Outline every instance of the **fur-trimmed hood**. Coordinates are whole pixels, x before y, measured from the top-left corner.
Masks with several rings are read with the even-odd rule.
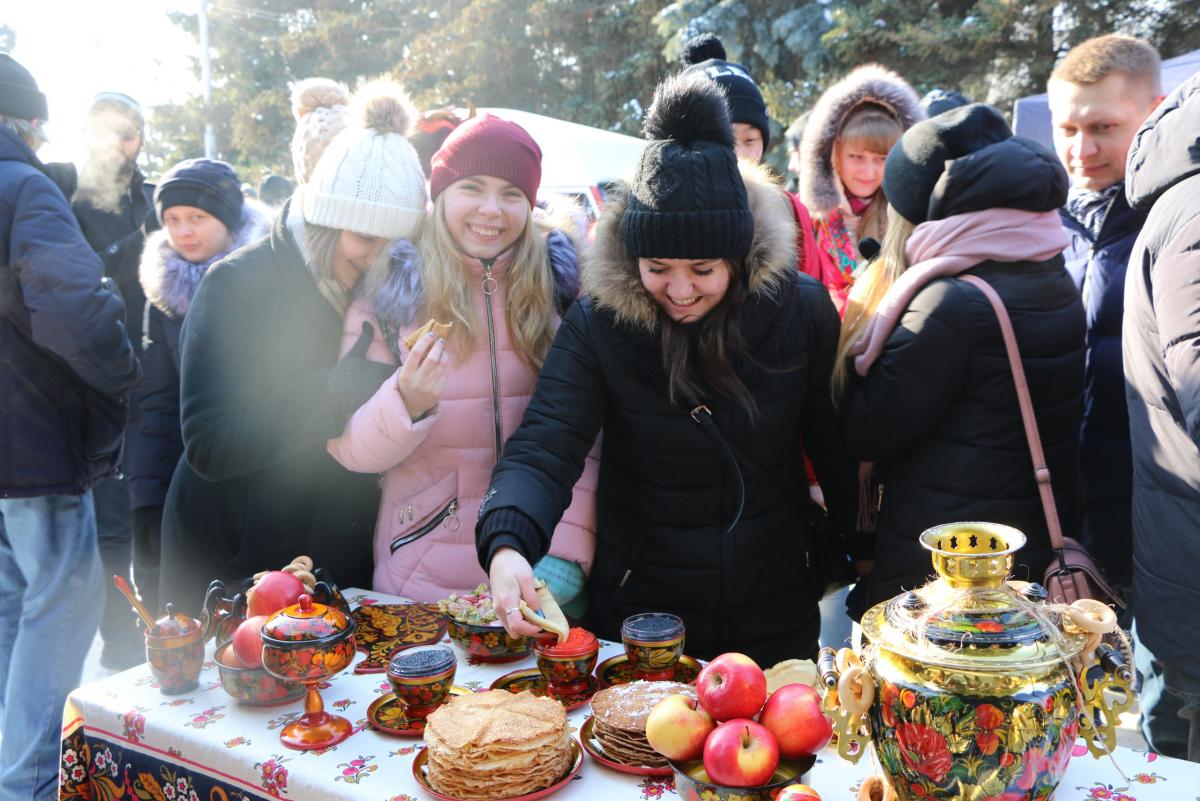
[[[263,206],[247,199],[243,206],[239,227],[230,245],[204,262],[196,263],[188,261],[171,246],[165,228],[155,232],[146,240],[139,267],[139,279],[147,300],[164,313],[175,319],[182,319],[186,314],[202,278],[214,264],[238,249],[268,234],[271,226],[271,212]]]
[[[813,215],[827,215],[845,202],[842,186],[835,173],[832,160],[833,146],[849,114],[865,101],[878,104],[892,111],[904,130],[927,118],[915,90],[898,74],[877,64],[866,64],[855,69],[824,92],[810,114],[802,136],[800,158],[802,166],[800,185],[801,200]]]
[[[564,200],[549,203],[546,208],[535,207],[532,212],[539,228],[545,232],[548,257],[553,274],[556,306],[561,316],[580,293],[579,240],[582,236],[577,204]],[[422,284],[418,249],[411,241],[402,239],[394,243],[391,251],[388,275],[370,300],[373,312],[383,329],[397,332],[414,326],[424,304],[424,289]]]
[[[605,212],[597,223],[595,241],[585,260],[583,291],[597,307],[611,310],[619,323],[649,331],[656,331],[659,321],[658,306],[642,284],[636,260],[627,253],[621,234],[621,220],[629,198],[629,187],[622,182],[608,194]],[[751,296],[775,291],[787,274],[796,272],[796,226],[790,203],[783,190],[764,168],[742,160],[738,162],[755,225],[754,238],[746,258]]]

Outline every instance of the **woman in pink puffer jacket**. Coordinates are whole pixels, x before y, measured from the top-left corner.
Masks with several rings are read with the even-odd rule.
[[[383,473],[383,495],[376,527],[374,589],[428,603],[487,581],[475,552],[474,519],[505,441],[519,424],[559,321],[559,312],[575,300],[580,283],[574,239],[532,208],[540,178],[541,152],[534,140],[518,125],[485,114],[456,128],[433,159],[430,180],[433,208],[413,244],[397,242],[386,274],[368,275],[363,293],[346,314],[342,352],[349,351],[368,322],[376,331],[367,358],[401,366],[349,420],[341,436],[327,444],[332,457],[351,470]],[[567,512],[553,534],[549,554],[589,571],[594,550],[596,462],[590,458]],[[402,340],[431,318],[454,326],[445,341],[428,332],[409,349]]]

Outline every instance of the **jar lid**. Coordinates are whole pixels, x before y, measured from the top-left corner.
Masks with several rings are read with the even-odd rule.
[[[355,625],[354,620],[339,609],[315,602],[309,594],[302,594],[297,604],[286,607],[273,614],[262,627],[262,638],[284,643],[290,643],[323,640],[354,632]]]
[[[925,531],[919,541],[930,551],[937,579],[914,591],[906,592],[868,610],[862,621],[864,635],[875,645],[922,663],[976,670],[1010,670],[1053,664],[1078,653],[1087,638],[1063,629],[1060,613],[1045,604],[1045,591],[1040,585],[1005,581],[1013,565],[1013,555],[1025,542],[1024,534],[1011,527],[988,523],[952,523]]]
[[[682,619],[675,615],[659,612],[652,612],[634,615],[626,618],[622,626],[621,633],[623,640],[629,640],[641,642],[664,642],[679,638],[684,635],[685,627]]]
[[[155,629],[150,636],[165,637],[170,637],[182,635],[199,629],[202,625],[200,621],[176,610],[174,604],[168,603],[166,607],[166,614],[158,619],[155,623]]]
[[[456,665],[457,660],[453,651],[444,645],[430,648],[404,650],[392,658],[387,669],[388,674],[401,678],[421,678],[442,673]]]

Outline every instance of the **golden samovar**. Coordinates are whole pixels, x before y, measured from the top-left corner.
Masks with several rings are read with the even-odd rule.
[[[1015,552],[1025,544],[1024,534],[1010,527],[987,523],[955,523],[929,529],[919,539],[931,553],[937,580],[871,608],[862,619],[863,644],[858,650],[822,651],[819,667],[825,690],[825,710],[833,717],[840,755],[856,763],[872,742],[885,778],[901,801],[1042,801],[1050,797],[1066,769],[1077,738],[1082,736],[1095,757],[1114,749],[1117,715],[1132,703],[1131,672],[1124,651],[1103,641],[1104,635],[1116,632],[1116,614],[1098,601],[1084,600],[1069,606],[1046,603],[1046,592],[1040,585],[1007,580]]]

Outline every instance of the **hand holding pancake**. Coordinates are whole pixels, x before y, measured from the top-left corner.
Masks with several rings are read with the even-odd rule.
[[[452,324],[442,324],[431,320],[403,340],[410,352],[397,376],[397,389],[404,402],[410,418],[415,422],[424,417],[437,406],[445,387],[449,371],[449,354],[444,336],[449,334]]]

